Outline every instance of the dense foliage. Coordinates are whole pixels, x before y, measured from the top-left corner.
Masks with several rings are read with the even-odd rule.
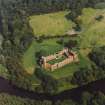
[[[89,57],[95,64],[91,66],[91,68],[86,67],[84,68],[80,68],[80,70],[74,73],[71,83],[72,81],[73,84],[82,85],[92,82],[92,81],[100,79],[105,78],[105,46],[103,46],[101,47],[93,48],[93,49],[89,55]]]
[[[105,70],[105,46],[97,48],[94,48],[90,55],[91,60],[93,60],[97,65],[98,66],[104,70]]]
[[[85,7],[95,7],[97,3],[104,2],[104,0],[0,0],[0,60],[3,65],[8,69],[10,76],[10,78],[9,79],[14,83],[20,87],[24,87],[25,89],[32,90],[31,87],[34,90],[36,90],[34,86],[34,89],[30,84],[32,81],[33,76],[31,76],[25,72],[24,68],[22,66],[21,61],[21,57],[25,51],[30,45],[33,39],[36,39],[36,37],[33,37],[33,31],[30,27],[29,24],[29,20],[27,17],[30,15],[35,14],[39,14],[58,11],[64,10],[68,10],[67,9],[71,10],[71,16],[68,15],[67,18],[70,19],[70,18],[74,21],[76,22],[77,26],[78,29],[80,29],[80,27],[77,21],[76,21],[76,17],[81,14],[81,10]],[[73,81],[79,85],[90,82],[91,80],[95,80],[96,77],[94,76],[93,71],[89,70],[85,70],[87,71],[82,71],[84,72],[79,71],[74,74],[74,78]],[[57,80],[49,76],[43,76],[44,78],[39,79],[42,81],[43,81],[42,87],[44,91],[48,92],[52,92],[57,91]],[[102,68],[103,70],[105,67],[104,56],[104,52],[101,51],[104,49],[99,49],[99,50],[96,54],[93,50],[94,56],[93,54],[92,60],[96,62],[96,64]],[[66,43],[65,42],[65,46],[71,48],[76,46],[78,42],[74,41],[70,41]],[[101,17],[96,18],[99,19],[103,17]],[[101,57],[96,55],[100,55],[101,53]],[[62,40],[60,43],[62,43],[63,44]],[[50,85],[53,84],[52,86]],[[88,73],[88,77],[87,75]]]
[[[26,99],[14,96],[9,95],[4,93],[1,93],[0,96],[0,105],[52,105],[52,102],[51,102],[47,100],[42,101],[34,100]]]
[[[104,105],[105,103],[105,95],[103,93],[99,92],[90,93],[88,92],[83,92],[81,96],[82,97],[78,97],[79,100],[80,101],[76,102],[69,98],[70,99],[58,100],[54,102],[53,100],[32,100],[24,98],[16,97],[17,96],[12,96],[8,94],[2,93],[0,95],[0,105]]]
[[[30,29],[28,16],[34,14],[39,14],[52,12],[64,10],[71,10],[71,15],[66,16],[69,20],[71,18],[77,25],[76,30],[80,30],[81,28],[79,25],[78,21],[76,19],[78,15],[80,15],[83,8],[87,7],[104,8],[105,3],[105,0],[0,0],[0,63],[8,69],[9,77],[9,79],[11,82],[19,87],[22,87],[27,90],[34,91],[38,91],[49,93],[53,93],[57,92],[58,88],[58,81],[54,78],[48,75],[44,74],[41,70],[37,70],[36,74],[35,75],[31,75],[27,74],[22,66],[21,61],[21,57],[25,51],[30,45],[33,39],[36,39],[36,37],[33,37],[33,31],[31,28]],[[92,94],[91,94],[87,92],[83,94],[81,98],[80,96],[80,102],[76,103],[70,99],[67,100],[54,102],[46,100],[42,101],[26,99],[22,99],[18,97],[12,96],[5,94],[0,94],[0,105],[105,105],[105,95],[99,92]],[[72,84],[81,85],[83,85],[97,79],[101,79],[101,78],[105,77],[105,47],[99,47],[101,48],[96,48],[92,51],[90,55],[89,55],[91,60],[95,62],[95,66],[90,68],[86,67],[87,68],[79,68],[79,71],[75,72],[73,77],[72,80],[68,77],[66,81],[72,82]],[[67,41],[69,42],[64,43],[62,39],[58,41],[58,43],[70,48],[77,46],[77,42],[73,40]],[[42,85],[37,88],[34,86],[32,86],[33,81],[33,77],[37,76]],[[97,19],[99,21],[103,19],[103,16],[99,15],[101,16],[96,17],[96,21]],[[40,57],[42,54],[38,52],[35,56]],[[39,41],[40,44],[43,41],[40,39],[36,41]]]
[[[96,76],[94,72],[95,71],[88,68],[81,68],[79,71],[75,72],[73,77],[72,80],[73,85],[74,84],[83,85],[93,81],[96,80]]]

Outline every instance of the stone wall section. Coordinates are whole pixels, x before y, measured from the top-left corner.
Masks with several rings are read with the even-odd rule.
[[[53,71],[60,68],[64,67],[64,66],[73,62],[78,62],[79,61],[78,58],[77,54],[75,52],[71,51],[68,51],[70,50],[66,48],[61,51],[53,55],[50,55],[46,57],[42,57],[43,61],[42,67],[47,70]],[[64,60],[60,62],[53,64],[52,65],[47,62],[55,59],[58,57],[60,57],[64,55],[65,53],[67,57],[65,60]]]

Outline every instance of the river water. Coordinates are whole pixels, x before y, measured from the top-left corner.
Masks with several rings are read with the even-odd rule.
[[[21,89],[18,88],[10,84],[9,81],[2,78],[0,78],[0,93],[7,93],[11,95],[19,96],[25,98],[40,100],[46,100],[44,99],[54,101],[58,100],[69,99],[70,99],[70,98],[76,101],[80,100],[79,99],[79,98],[84,91],[94,92],[96,91],[100,91],[105,93],[105,79],[94,81],[96,82],[93,82],[81,87],[69,90],[62,92],[56,95],[42,94],[35,93],[31,92]]]

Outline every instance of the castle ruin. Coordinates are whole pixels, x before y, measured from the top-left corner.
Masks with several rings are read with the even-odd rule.
[[[62,67],[64,67],[64,66],[73,62],[78,62],[79,61],[78,58],[77,54],[75,52],[71,51],[67,48],[62,49],[64,50],[58,52],[58,53],[44,57],[43,55],[41,59],[41,64],[42,68],[44,68],[46,70],[53,71]],[[49,63],[50,61],[62,58],[63,57],[64,57],[66,58],[62,60],[62,61],[54,63],[55,64],[51,64]]]

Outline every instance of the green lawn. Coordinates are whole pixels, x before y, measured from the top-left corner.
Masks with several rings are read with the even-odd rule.
[[[58,79],[63,78],[68,76],[72,76],[75,71],[77,71],[77,69],[76,64],[72,63],[73,64],[69,64],[64,67],[63,67],[52,72],[47,72],[55,78]]]
[[[73,75],[75,71],[76,73],[76,71],[80,69],[78,68],[81,68],[86,67],[91,65],[91,63],[88,58],[87,60],[87,57],[86,57],[80,54],[82,54],[79,50],[78,54],[79,58],[80,61],[77,63],[72,63],[65,66],[52,72],[46,72],[48,73],[54,77],[54,78],[58,79],[70,76],[71,78]]]
[[[57,43],[58,39],[59,38],[55,38],[55,39],[44,40],[42,43],[38,43],[35,41],[33,41],[29,48],[27,50],[24,54],[23,58],[22,59],[24,68],[25,68],[28,73],[33,74],[36,66],[37,66],[36,60],[35,53],[40,51],[44,51],[46,52],[46,56],[47,55],[53,54],[63,49],[63,45],[61,45]],[[62,68],[61,69],[63,70],[58,70],[50,73],[53,74],[51,75],[55,75],[56,79],[58,74],[58,78],[68,75],[71,75],[71,71],[73,75],[73,72],[75,72],[74,67],[75,69],[75,64],[71,64],[71,65],[66,66]],[[69,39],[69,38],[65,38],[64,41],[70,40]],[[53,62],[51,61],[50,63],[55,63],[55,61]],[[59,60],[61,61],[63,59],[65,59],[63,58],[61,59]],[[57,63],[58,61],[58,60],[56,61]]]
[[[83,10],[83,14],[79,17],[81,24],[83,31],[82,29],[81,38],[81,44],[80,46],[84,48],[91,47],[99,46],[104,45],[105,45],[105,9],[101,10],[103,9],[99,10],[101,9],[97,9],[87,8]],[[104,17],[101,21],[97,21],[95,18],[100,15],[101,15]]]
[[[73,25],[74,25],[73,22],[66,18],[66,16],[71,12],[69,11],[62,11],[60,12],[52,13],[40,15],[36,15],[32,16],[29,17],[30,21],[28,22],[30,22],[30,26],[31,26],[33,30],[35,35],[40,35],[38,36],[47,35],[53,35],[51,36],[55,35],[53,36],[57,35],[61,35],[65,34],[68,30],[71,30]]]
[[[28,71],[26,72],[33,73],[35,68],[36,62],[35,53],[41,51],[39,50],[44,51],[45,51],[47,55],[53,54],[59,51],[64,47],[58,44],[57,45],[57,40],[59,39],[48,39],[50,40],[46,40],[41,43],[37,43],[36,41],[33,41],[31,45],[27,51],[25,53],[22,59],[23,61],[23,65],[26,70]]]

